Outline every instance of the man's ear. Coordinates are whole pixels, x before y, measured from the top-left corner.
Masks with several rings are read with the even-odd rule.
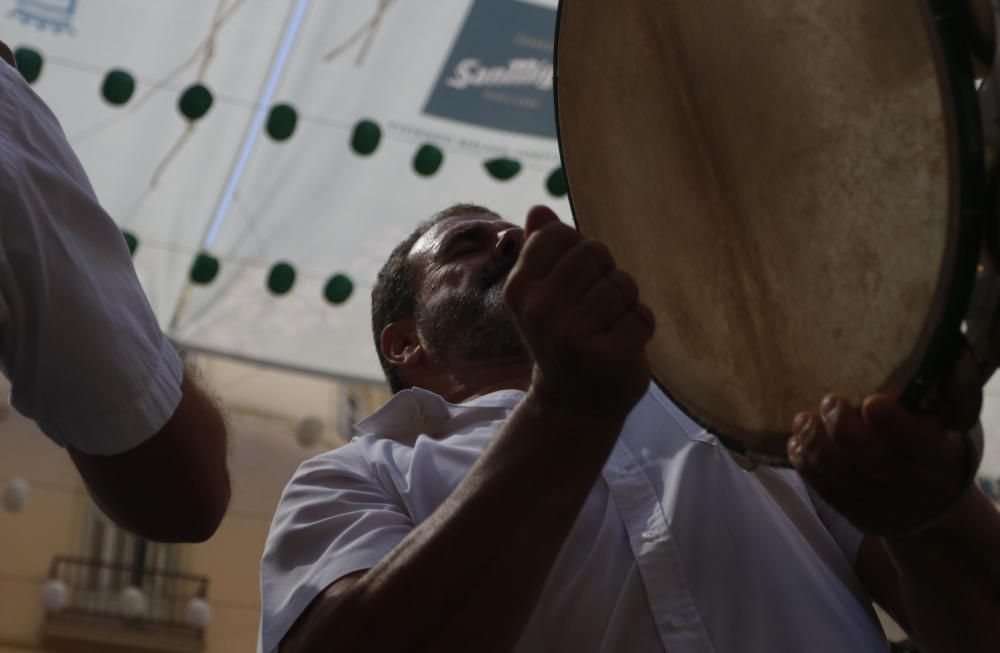
[[[384,328],[380,337],[380,348],[383,356],[397,368],[406,369],[424,361],[425,351],[413,319],[407,319],[391,323]]]

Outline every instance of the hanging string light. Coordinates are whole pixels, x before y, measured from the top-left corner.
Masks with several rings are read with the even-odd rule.
[[[568,185],[563,168],[559,167],[550,174],[546,181],[546,189],[553,197],[562,197],[566,195],[568,191]]]
[[[204,629],[212,623],[213,612],[211,606],[206,599],[198,597],[194,597],[187,603],[185,614],[188,624],[195,628]]]
[[[130,255],[134,256],[138,245],[138,240],[135,235],[128,231],[122,231],[122,234],[130,253]]]
[[[56,578],[51,578],[44,583],[42,587],[41,596],[42,605],[47,612],[54,613],[62,611],[68,604],[68,588],[65,582]]]
[[[213,106],[215,99],[211,90],[199,81],[185,88],[177,99],[177,110],[192,124],[205,116]],[[101,87],[101,94],[104,100],[113,106],[123,106],[132,100],[138,83],[129,71],[115,67],[105,74]],[[298,111],[289,103],[277,103],[270,108],[264,128],[268,135],[277,142],[287,141],[293,136],[299,121]],[[381,126],[371,118],[356,122],[351,132],[350,147],[360,156],[370,156],[376,152],[381,142],[383,134]],[[432,143],[423,143],[414,153],[411,165],[416,175],[430,178],[440,170],[446,157],[441,147]],[[221,259],[204,251],[195,256],[189,272],[189,280],[196,285],[210,285],[219,276]],[[298,274],[290,261],[281,261],[271,266],[267,279],[266,288],[275,295],[283,295],[291,292]],[[42,72],[44,59],[38,51],[29,47],[20,47],[15,52],[18,67],[24,77],[30,82],[36,81]],[[322,293],[329,303],[336,305],[345,303],[353,293],[354,282],[343,273],[329,277]],[[497,157],[482,162],[486,172],[495,179],[506,182],[522,172],[522,163],[509,157]],[[551,196],[561,197],[568,193],[563,169],[559,167],[550,172],[545,182],[545,187]],[[122,234],[131,255],[135,255],[139,246],[139,236],[123,229]],[[154,179],[159,177],[159,169]]]
[[[113,105],[120,106],[126,104],[131,98],[134,92],[136,86],[135,81],[132,75],[126,71],[120,69],[116,69],[108,72],[103,82],[101,91],[104,99],[109,103]]]
[[[294,132],[297,124],[297,113],[293,107],[287,104],[278,104],[273,106],[268,116],[266,126],[266,130],[269,136],[277,141],[284,141],[290,138]]]
[[[200,285],[206,285],[212,282],[218,274],[220,267],[220,263],[218,258],[204,252],[198,255],[192,265],[189,276],[191,282]]]
[[[271,269],[268,276],[267,285],[268,289],[275,295],[283,295],[289,292],[292,288],[296,279],[296,272],[293,266],[286,262],[281,262],[274,265]]]
[[[133,586],[128,586],[124,588],[119,596],[119,605],[123,616],[130,619],[137,619],[145,616],[148,610],[148,599],[146,595],[140,588]]]
[[[20,47],[15,50],[14,54],[18,70],[29,84],[33,84],[40,76],[43,66],[43,57],[39,52],[31,48],[25,47]]]
[[[211,91],[205,86],[199,83],[192,85],[185,90],[178,101],[178,110],[190,121],[194,121],[203,117],[210,109],[214,101]]]
[[[442,164],[444,159],[444,155],[441,149],[431,144],[423,144],[415,154],[413,162],[413,167],[416,173],[422,176],[429,177],[436,173]]]
[[[370,120],[362,120],[356,124],[352,134],[351,145],[352,149],[357,153],[364,156],[372,155],[377,148],[381,139],[381,129],[378,124]]]
[[[24,510],[30,498],[31,490],[29,483],[23,478],[15,477],[8,481],[0,498],[0,503],[5,511],[12,513],[18,513]]]
[[[295,430],[295,438],[299,445],[306,449],[311,448],[319,442],[322,436],[324,428],[324,424],[322,420],[314,416],[308,416],[299,422]]]
[[[519,173],[521,169],[521,165],[518,161],[507,158],[496,158],[486,162],[484,165],[488,172],[495,178],[501,181],[506,181],[511,179]]]
[[[353,282],[345,274],[336,274],[329,280],[324,289],[324,295],[328,301],[334,304],[340,304],[346,301],[351,295],[353,291]]]

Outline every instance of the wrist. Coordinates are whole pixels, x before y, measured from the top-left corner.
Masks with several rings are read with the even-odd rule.
[[[909,574],[919,574],[937,564],[943,551],[953,551],[958,543],[978,540],[984,523],[996,512],[989,499],[975,486],[965,488],[958,500],[930,526],[916,532],[883,537],[887,548],[897,567],[901,572]]]
[[[962,433],[965,447],[965,459],[961,482],[956,493],[946,501],[928,518],[901,531],[889,534],[893,540],[906,539],[933,531],[950,528],[956,518],[962,522],[964,513],[978,509],[968,507],[978,502],[976,495],[982,495],[974,483],[982,459],[984,438],[981,424],[977,423],[973,428]]]
[[[891,544],[905,545],[927,539],[932,539],[943,532],[947,532],[962,524],[971,506],[975,501],[975,495],[979,490],[973,485],[966,485],[955,499],[953,499],[947,507],[938,513],[922,527],[905,532],[885,536],[886,541]]]
[[[584,401],[575,401],[564,395],[552,392],[540,382],[536,376],[529,387],[523,401],[531,409],[569,426],[583,427],[589,430],[612,431],[616,434],[620,431],[630,410],[624,410],[591,405]]]

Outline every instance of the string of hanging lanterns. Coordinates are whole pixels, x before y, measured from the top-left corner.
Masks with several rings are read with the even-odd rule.
[[[111,106],[120,107],[127,105],[134,95],[137,85],[134,75],[124,69],[116,68],[107,72],[101,83],[101,95]],[[211,90],[201,82],[186,87],[178,98],[177,109],[186,120],[192,123],[202,119],[210,110],[215,100]],[[271,107],[264,128],[270,138],[278,142],[288,141],[294,134],[300,118],[295,108],[288,103],[277,103]],[[363,119],[354,124],[349,142],[351,149],[359,156],[368,157],[376,152],[383,137],[382,129],[375,120]],[[416,150],[411,162],[412,169],[419,176],[427,178],[436,174],[444,164],[445,152],[435,143],[423,143]],[[204,251],[195,254],[189,273],[189,282],[202,286],[210,284],[217,278],[225,259]],[[275,297],[288,294],[294,286],[298,275],[292,263],[280,260],[271,266],[267,275],[265,286]],[[44,67],[44,58],[38,50],[28,47],[19,47],[14,52],[19,70],[27,81],[33,84],[38,80]],[[330,304],[339,305],[347,301],[353,293],[354,284],[351,278],[342,271],[329,276],[324,286],[323,296]],[[522,170],[522,164],[514,158],[498,157],[483,161],[483,169],[497,181],[503,182],[515,178]],[[568,192],[564,170],[560,167],[551,171],[545,182],[546,191],[556,199],[565,196]],[[130,252],[134,255],[140,243],[136,234],[124,230],[123,235]]]

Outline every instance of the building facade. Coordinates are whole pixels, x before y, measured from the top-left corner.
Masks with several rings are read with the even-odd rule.
[[[339,382],[218,359],[202,358],[197,363],[229,414],[231,437],[230,471],[234,488],[230,508],[217,533],[207,542],[195,545],[165,545],[146,542],[117,528],[95,508],[66,453],[39,433],[34,425],[4,404],[0,414],[0,487],[5,505],[0,511],[0,653],[117,651],[226,653],[255,650],[259,615],[259,564],[268,527],[282,490],[300,461],[348,441],[351,423],[381,404],[388,395],[383,387]],[[5,385],[0,391],[5,398],[10,392]]]

